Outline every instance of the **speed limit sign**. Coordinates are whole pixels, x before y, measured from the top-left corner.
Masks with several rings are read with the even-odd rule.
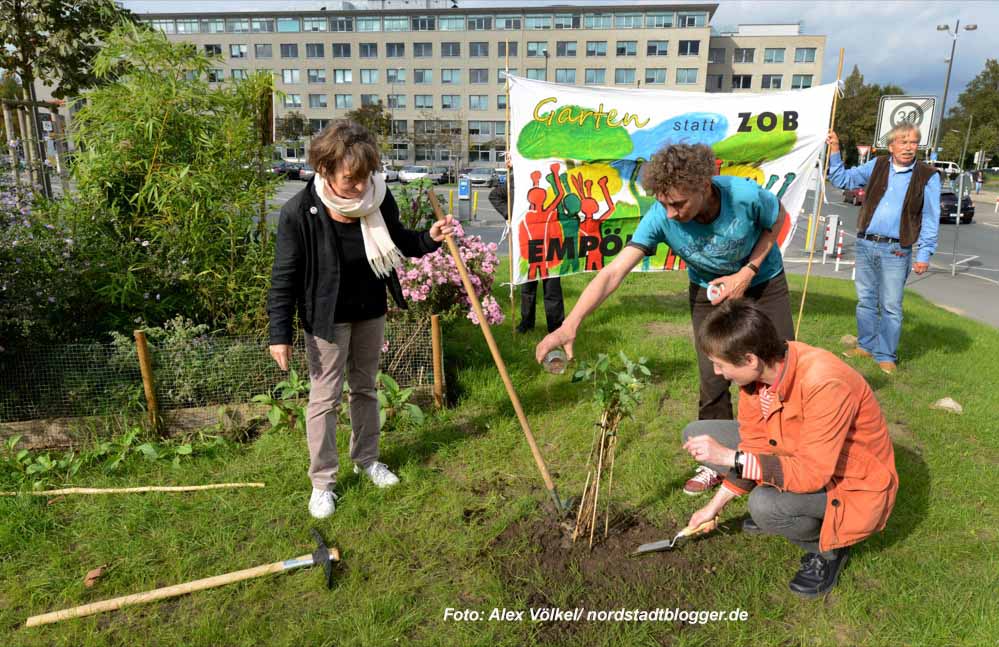
[[[886,148],[889,142],[888,135],[894,127],[907,123],[912,124],[920,130],[920,139],[919,148],[926,148],[929,144],[936,97],[930,96],[899,96],[882,96],[880,100],[875,140],[873,144],[877,148]]]

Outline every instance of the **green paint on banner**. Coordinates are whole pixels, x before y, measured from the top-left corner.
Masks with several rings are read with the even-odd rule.
[[[526,159],[543,159],[552,158],[585,160],[622,158],[631,152],[633,145],[628,133],[623,127],[609,127],[605,124],[598,130],[593,127],[594,120],[590,119],[581,126],[574,122],[560,124],[554,119],[551,126],[538,121],[531,121],[520,132],[517,143],[517,151]],[[573,105],[556,107],[558,113],[568,108],[576,116],[584,110],[593,110]]]
[[[716,156],[724,161],[725,165],[755,165],[778,158],[787,154],[792,150],[797,140],[796,131],[784,131],[781,124],[777,124],[776,128],[768,132],[760,131],[757,122],[758,117],[754,117],[748,122],[752,132],[737,133],[713,145],[713,150]]]

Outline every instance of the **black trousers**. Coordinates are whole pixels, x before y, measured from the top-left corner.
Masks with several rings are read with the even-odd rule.
[[[751,287],[746,291],[744,298],[752,300],[767,314],[775,326],[780,337],[788,341],[794,340],[794,328],[791,315],[787,281],[784,272],[769,280]],[[734,419],[729,388],[730,382],[722,377],[715,375],[711,361],[702,352],[699,345],[695,343],[700,377],[700,390],[698,419],[703,420],[717,419],[726,420]],[[693,328],[696,341],[701,324],[714,307],[708,299],[706,289],[694,283],[689,284],[689,299]]]
[[[562,325],[564,318],[564,305],[560,278],[554,277],[541,280],[543,287],[543,300],[548,332],[552,332]],[[538,281],[533,281],[521,285],[520,291],[521,299],[521,321],[518,327],[523,331],[534,327],[536,307]]]

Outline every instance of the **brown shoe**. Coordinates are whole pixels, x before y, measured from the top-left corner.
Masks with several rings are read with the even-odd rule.
[[[895,362],[888,361],[884,361],[878,363],[881,370],[886,374],[892,375],[897,369],[897,366]]]
[[[692,495],[698,495],[707,492],[721,484],[725,477],[712,469],[705,466],[699,466],[696,471],[694,476],[686,482],[683,490],[685,494]]]
[[[873,356],[869,352],[859,347],[857,347],[843,352],[842,355],[847,358],[870,358]]]

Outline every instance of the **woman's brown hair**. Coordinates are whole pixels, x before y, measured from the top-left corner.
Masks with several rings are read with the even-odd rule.
[[[766,313],[755,303],[749,300],[740,298],[727,300],[716,307],[703,321],[698,331],[698,342],[703,353],[707,356],[722,360],[736,366],[744,366],[746,354],[753,354],[770,366],[785,356],[787,345],[777,332],[776,328]]]
[[[342,166],[353,178],[366,178],[380,168],[380,153],[374,137],[366,128],[354,121],[345,119],[338,119],[333,121],[311,141],[308,154],[308,161],[320,176],[332,178],[335,170]]]

